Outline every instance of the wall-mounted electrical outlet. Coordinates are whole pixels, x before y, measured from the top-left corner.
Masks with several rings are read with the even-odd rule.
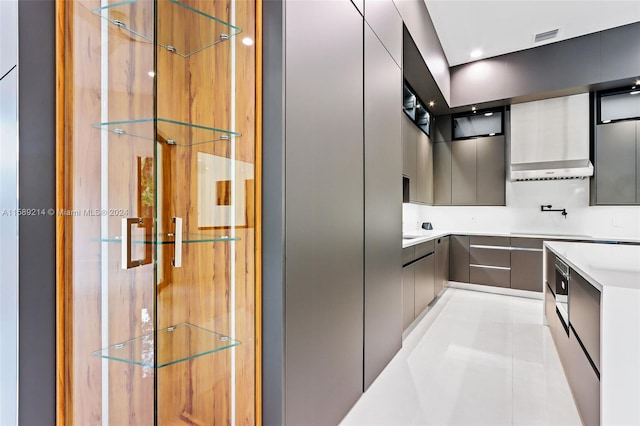
[[[620,219],[617,217],[613,217],[612,220],[612,227],[617,228],[621,227],[620,226]]]

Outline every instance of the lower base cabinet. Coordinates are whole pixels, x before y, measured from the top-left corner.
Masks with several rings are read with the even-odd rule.
[[[414,294],[415,290],[415,263],[402,268],[402,277],[403,309],[402,307],[403,315],[403,331],[411,324],[415,317],[415,298]]]
[[[414,310],[415,316],[418,316],[428,305],[435,297],[435,255],[432,253],[414,263],[415,270],[415,291]]]
[[[582,421],[585,426],[598,426],[600,423],[600,381],[572,329],[570,333],[568,340],[566,360],[565,372],[579,413]]]

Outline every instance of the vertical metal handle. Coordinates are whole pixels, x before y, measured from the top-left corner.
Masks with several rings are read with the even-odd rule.
[[[141,224],[144,222],[142,218],[123,218],[121,221],[122,230],[121,235],[122,235],[121,256],[121,265],[122,269],[130,269],[139,266],[143,264],[143,260],[132,260],[131,231],[132,225]]]
[[[177,268],[181,267],[182,261],[182,244],[183,240],[182,227],[182,223],[183,219],[179,217],[173,217],[172,220],[174,224],[174,233],[175,237],[174,248],[174,258],[172,261],[172,265]]]

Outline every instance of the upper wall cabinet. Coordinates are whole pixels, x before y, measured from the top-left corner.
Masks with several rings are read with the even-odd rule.
[[[635,86],[630,88],[601,92],[596,97],[597,122],[594,142],[595,146],[594,153],[595,174],[591,184],[596,186],[592,192],[595,196],[594,203],[598,205],[621,205],[640,204],[640,92]]]
[[[402,120],[403,166],[403,175],[409,178],[409,184],[410,202],[429,204],[433,204],[433,144],[428,136],[413,123],[406,114],[403,114]]]
[[[488,122],[476,126],[469,120],[465,121],[466,129],[464,135],[458,134],[461,139],[452,141],[452,121],[450,116],[439,116],[435,118],[434,135],[438,142],[433,145],[433,173],[434,181],[433,196],[435,205],[505,205],[505,135],[500,135],[481,137],[467,137],[468,134],[488,132],[502,132],[502,126],[487,129],[485,124],[492,125]]]
[[[603,124],[598,125],[596,131],[595,154],[595,198],[596,204],[603,205],[630,204],[640,204],[640,121],[622,121],[622,122]]]

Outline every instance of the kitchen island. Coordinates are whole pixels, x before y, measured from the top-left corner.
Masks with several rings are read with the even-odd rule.
[[[589,374],[589,369],[578,372],[580,363],[591,366],[600,380],[591,380],[599,390],[599,424],[635,425],[640,424],[640,337],[640,246],[630,245],[546,241],[544,245],[544,268],[555,256],[568,265],[571,270],[568,295],[568,324],[563,327],[555,327],[554,339],[575,399],[585,423],[593,423],[593,411],[589,412],[589,404],[580,405],[594,395],[585,395],[585,375]],[[599,337],[599,345],[589,346],[589,338],[595,334],[578,321],[586,323],[598,316],[598,312],[592,312],[591,318],[584,316],[584,309],[578,306],[585,297],[585,290],[599,296],[599,330],[594,330]],[[553,327],[553,321],[559,324],[563,321],[556,316],[556,307],[548,305],[554,301],[555,281],[548,273],[546,279],[549,286],[544,285],[545,299],[545,323]],[[570,341],[579,342],[578,350],[572,349]]]

